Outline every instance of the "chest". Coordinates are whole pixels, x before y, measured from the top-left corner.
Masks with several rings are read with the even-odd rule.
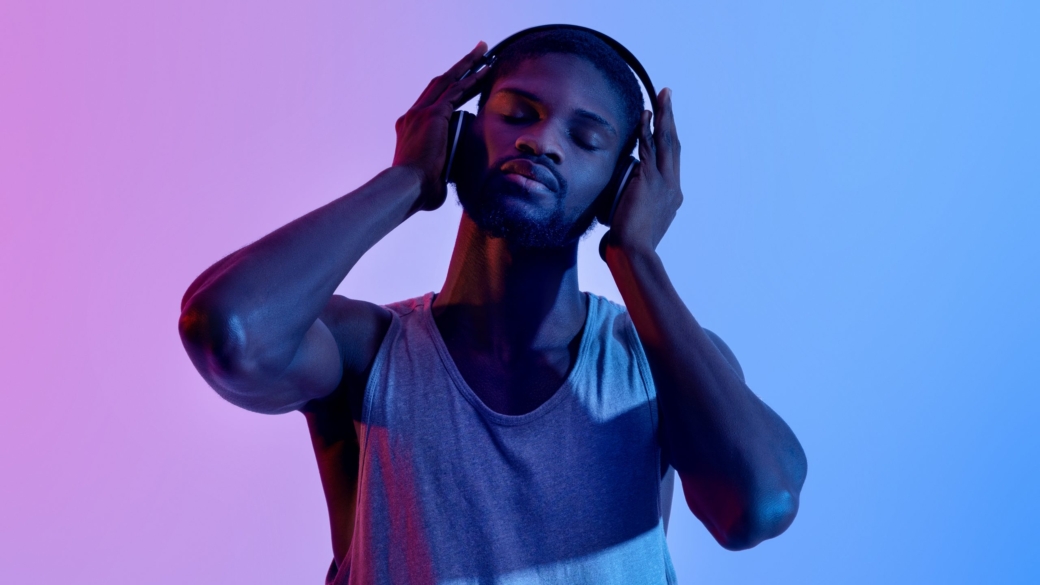
[[[572,343],[567,346],[552,350],[525,353],[509,359],[483,348],[469,349],[448,345],[448,351],[465,382],[481,401],[493,411],[508,415],[521,415],[532,411],[552,397],[565,382],[577,358],[578,343]]]

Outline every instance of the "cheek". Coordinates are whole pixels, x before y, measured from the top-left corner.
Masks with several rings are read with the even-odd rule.
[[[573,203],[567,206],[580,211],[588,208],[604,190],[611,178],[614,167],[605,161],[601,160],[591,160],[577,161],[570,170],[570,174],[566,177],[568,181],[569,191],[568,200]]]
[[[492,163],[515,154],[515,146],[519,135],[516,129],[512,127],[492,122],[486,122],[476,128],[475,134],[481,137],[481,142],[487,157],[487,161]]]

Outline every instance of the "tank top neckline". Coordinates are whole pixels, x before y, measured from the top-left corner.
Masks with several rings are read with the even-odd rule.
[[[577,387],[585,375],[585,365],[591,339],[594,335],[590,333],[591,325],[598,316],[599,308],[596,295],[583,291],[587,304],[586,316],[581,333],[582,338],[579,344],[578,354],[566,378],[548,399],[532,411],[519,415],[511,415],[500,413],[492,409],[476,394],[465,380],[450,354],[432,315],[432,303],[436,293],[432,291],[425,294],[422,298],[420,309],[422,320],[447,373],[460,393],[483,417],[491,422],[505,426],[517,426],[531,423],[552,411],[566,398],[574,394],[573,389]]]

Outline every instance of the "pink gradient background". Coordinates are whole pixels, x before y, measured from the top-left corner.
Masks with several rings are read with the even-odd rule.
[[[552,22],[582,23],[616,37],[638,55],[658,86],[673,86],[683,153],[684,206],[659,250],[677,288],[696,316],[733,346],[754,389],[791,424],[806,448],[811,466],[799,517],[785,536],[738,555],[720,549],[677,497],[668,540],[681,583],[1037,583],[1040,567],[1035,561],[1040,401],[1035,370],[1040,323],[1038,146],[1035,4],[860,2],[526,2],[92,2],[4,0],[0,16],[0,584],[243,584],[321,583],[332,555],[324,502],[303,417],[254,415],[224,402],[196,375],[175,332],[181,294],[196,275],[220,257],[364,182],[392,161],[395,121],[428,83],[482,39],[493,43],[524,27]],[[440,289],[460,211],[451,199],[441,210],[414,217],[370,251],[341,287],[350,296],[384,303]],[[595,253],[596,233],[581,248],[582,287],[617,300],[616,287]]]
[[[100,2],[4,3],[0,9],[3,109],[0,119],[3,209],[0,219],[3,310],[0,314],[4,407],[0,413],[0,492],[0,582],[59,583],[69,575],[85,575],[90,583],[321,583],[331,555],[324,504],[304,422],[298,414],[267,418],[236,409],[210,391],[185,357],[176,333],[180,296],[196,274],[221,256],[365,181],[391,161],[394,122],[433,77],[482,40],[494,41],[523,26],[543,21],[534,15],[514,22],[479,15],[472,7],[407,3]],[[360,297],[384,303],[440,288],[460,209],[451,201],[438,212],[416,218],[379,245],[360,264],[343,288]]]

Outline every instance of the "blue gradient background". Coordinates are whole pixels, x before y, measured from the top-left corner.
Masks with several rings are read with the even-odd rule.
[[[320,583],[331,557],[324,503],[302,416],[257,416],[227,405],[203,384],[182,352],[175,328],[180,295],[196,274],[223,255],[364,182],[392,160],[394,121],[434,77],[482,39],[491,43],[535,23],[570,22],[603,30],[631,48],[659,86],[672,86],[683,153],[684,205],[659,249],[674,283],[700,322],[722,335],[740,358],[751,387],[789,422],[803,443],[811,464],[799,515],[788,533],[749,552],[731,553],[719,548],[677,497],[668,541],[681,583],[946,584],[1039,583],[1038,420],[1040,159],[1038,3],[1021,2],[572,2],[478,3],[106,2],[12,2],[0,6],[0,376],[5,407],[0,413],[0,583]],[[460,211],[451,201],[440,210],[415,217],[372,250],[347,279],[340,292],[381,303],[440,289]],[[609,274],[595,254],[598,231],[582,245],[582,287],[618,299]]]

